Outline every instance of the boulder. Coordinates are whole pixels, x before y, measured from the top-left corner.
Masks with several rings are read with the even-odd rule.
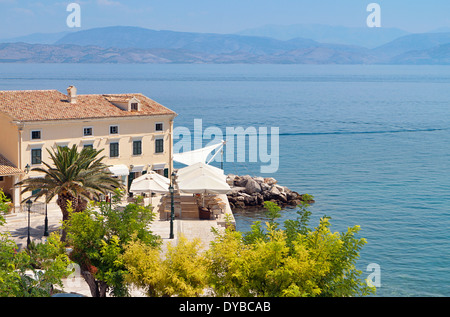
[[[266,191],[270,190],[271,186],[266,183],[262,182],[264,183],[259,184],[261,188],[261,191]]]
[[[283,193],[282,193],[275,198],[277,199],[283,204],[289,203],[288,202],[288,201],[285,194]]]
[[[288,188],[289,187],[283,186],[283,187],[283,191],[287,194],[292,192],[293,191]]]
[[[271,201],[281,206],[297,206],[309,196],[304,197],[298,193],[289,189],[289,188],[277,184],[277,180],[271,177],[267,178],[259,177],[252,177],[249,175],[240,176],[232,174],[228,174],[228,182],[234,186],[228,196],[231,208],[239,208],[243,209],[247,206],[252,206],[263,207],[265,201]],[[313,203],[315,201],[310,199],[309,203]]]
[[[271,177],[267,178],[264,178],[264,182],[269,185],[273,185],[277,183],[277,180]]]
[[[275,186],[272,186],[269,190],[268,192],[270,195],[275,197],[280,195],[281,193],[279,189]]]
[[[265,202],[266,201],[271,200],[273,196],[270,192],[271,191],[264,191],[263,193],[262,191],[262,195]]]
[[[284,193],[285,191],[285,187],[275,184],[273,186],[277,188],[280,192],[280,193]]]
[[[246,204],[244,205],[251,206],[256,206],[257,204],[257,196],[247,196],[249,197],[245,197],[244,203]]]
[[[288,202],[290,206],[295,206],[300,205],[302,201],[301,200],[293,199],[294,200],[289,200],[289,202]]]
[[[228,195],[235,196],[239,195],[241,192],[245,191],[245,187],[231,187],[231,190]]]
[[[237,201],[234,203],[234,207],[237,208],[244,209],[246,206],[244,202],[245,201]]]
[[[287,198],[290,200],[301,200],[301,195],[296,192],[292,191],[289,191],[287,194]]]
[[[259,184],[264,183],[264,178],[262,177],[254,177],[253,180],[254,180],[259,183]]]
[[[252,179],[252,177],[248,175],[243,175],[245,176],[236,176],[234,180],[234,185],[240,187],[245,187],[249,179]]]
[[[263,206],[264,202],[264,198],[262,194],[260,193],[258,193],[256,197],[257,197],[257,205],[259,206]]]
[[[236,175],[232,174],[228,174],[226,180],[227,184],[231,185],[229,186],[234,186],[234,182],[236,178]]]
[[[261,192],[261,188],[258,182],[251,178],[247,180],[245,188],[245,192],[248,194],[259,193]]]

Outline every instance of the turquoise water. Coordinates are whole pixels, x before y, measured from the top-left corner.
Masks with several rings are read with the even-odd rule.
[[[26,65],[0,64],[0,89],[57,89],[64,92],[68,85],[76,85],[79,93],[112,93],[141,92],[177,112],[176,125],[192,128],[194,119],[203,118],[203,127],[215,126],[224,131],[226,127],[280,127],[280,168],[273,175],[281,184],[299,192],[313,194],[317,202],[310,208],[313,213],[311,225],[316,226],[319,218],[325,214],[332,217],[333,230],[340,231],[357,224],[361,226],[361,235],[369,241],[363,249],[358,266],[363,272],[370,263],[377,263],[381,269],[381,286],[377,291],[377,296],[450,296],[450,241],[449,237],[450,217],[450,67],[436,66],[332,66],[278,65]],[[260,175],[260,163],[237,162],[225,162],[226,173]],[[260,213],[236,214],[238,230],[247,230],[252,220],[264,218]],[[294,210],[285,210],[283,220],[295,216]]]

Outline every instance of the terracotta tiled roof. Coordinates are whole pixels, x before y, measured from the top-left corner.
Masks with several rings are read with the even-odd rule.
[[[115,117],[127,117],[170,114],[175,116],[175,112],[169,109],[141,94],[86,95],[77,95],[76,99],[76,103],[69,103],[67,95],[55,90],[27,90],[23,91],[0,91],[0,112],[3,112],[14,120],[23,121],[37,121],[94,118]],[[134,97],[140,101],[141,107],[139,112],[131,112],[123,110],[113,104],[113,102],[126,101]]]
[[[23,173],[23,171],[22,171],[15,166],[8,160],[2,155],[0,153],[0,176],[4,176],[15,175]]]

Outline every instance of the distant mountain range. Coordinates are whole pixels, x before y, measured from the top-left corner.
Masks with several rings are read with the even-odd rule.
[[[53,44],[60,39],[66,35],[70,33],[68,32],[59,32],[57,33],[35,33],[24,36],[17,37],[5,39],[0,39],[0,43],[14,43],[23,42],[31,44]]]
[[[395,28],[383,28],[353,27],[335,26],[315,24],[299,24],[295,25],[267,25],[257,28],[249,29],[236,33],[242,35],[269,37],[281,40],[288,40],[299,37],[308,38],[323,43],[327,43],[362,46],[368,48],[374,48],[380,46],[400,37],[410,34],[409,32]]]
[[[7,63],[15,62],[22,63],[268,63],[301,64],[450,64],[450,32],[432,33],[412,34],[396,29],[369,29],[317,26],[294,26],[287,28],[267,26],[263,28],[243,31],[238,34],[224,34],[160,31],[136,27],[117,26],[113,27],[97,28],[75,32],[67,32],[51,34],[33,34],[28,36],[0,41],[0,62]]]

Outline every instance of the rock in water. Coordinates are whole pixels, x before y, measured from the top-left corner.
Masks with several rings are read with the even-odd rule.
[[[261,192],[261,187],[259,183],[255,180],[251,178],[247,180],[245,187],[246,189],[245,188],[246,193],[252,195],[250,194],[259,193]]]
[[[259,177],[251,177],[250,175],[238,176],[240,175],[229,174],[227,177],[227,181],[232,188],[232,192],[227,195],[232,208],[244,208],[248,206],[264,207],[264,201],[272,201],[283,207],[286,206],[297,206],[303,201],[310,203],[314,203],[314,201],[310,195],[303,196],[298,193],[278,184],[277,180],[271,177],[267,178]]]

